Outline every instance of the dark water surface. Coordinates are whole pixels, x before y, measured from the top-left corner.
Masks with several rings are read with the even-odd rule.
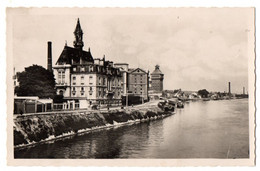
[[[184,109],[177,109],[176,114],[163,119],[142,123],[113,128],[75,136],[43,144],[39,144],[33,147],[17,150],[15,150],[15,158],[249,158],[249,136],[248,99],[242,99],[238,100],[206,101],[201,101],[186,103]]]

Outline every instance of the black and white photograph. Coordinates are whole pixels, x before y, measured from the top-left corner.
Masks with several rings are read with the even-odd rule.
[[[33,164],[29,160],[34,159],[39,162],[55,164],[57,159],[61,159],[65,165],[76,162],[93,161],[116,161],[110,159],[125,159],[122,163],[132,162],[132,166],[144,159],[157,159],[161,161],[172,160],[171,165],[199,160],[210,165],[237,165],[250,166],[254,165],[255,151],[255,72],[255,54],[254,50],[255,42],[255,7],[237,8],[123,8],[27,8],[6,8],[7,52],[7,89],[9,101],[8,106],[8,158],[13,165]],[[73,159],[68,161],[62,159]]]

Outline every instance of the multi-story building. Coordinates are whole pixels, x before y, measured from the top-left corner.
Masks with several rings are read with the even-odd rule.
[[[155,69],[151,74],[151,90],[154,92],[162,92],[163,90],[163,86],[164,74],[160,71],[159,66],[160,65],[157,65],[156,64]]]
[[[143,100],[148,100],[148,91],[149,81],[148,72],[147,72],[140,68],[135,68],[137,69],[129,69],[128,72],[128,90],[133,94],[139,96],[143,98]]]
[[[121,84],[122,86],[122,95],[125,96],[127,95],[128,89],[128,64],[126,63],[116,63],[113,65],[117,68],[119,68],[119,69],[122,74]]]
[[[149,78],[149,72],[147,72],[140,68],[129,68],[129,65],[126,63],[117,63],[113,65],[118,68],[119,68],[123,76],[121,85],[122,84],[123,85],[122,94],[123,96],[130,95],[138,96],[143,97],[141,98],[146,101],[148,100],[148,96]]]
[[[74,47],[69,47],[66,43],[64,48],[53,69],[54,74],[56,81],[57,94],[63,95],[64,99],[68,100],[67,108],[87,108],[93,104],[102,105],[121,104],[121,83],[122,75],[119,69],[113,66],[113,62],[105,60],[105,56],[101,59],[94,59],[89,48],[88,51],[83,50],[84,43],[83,40],[83,32],[81,28],[79,18],[74,32],[75,38]]]

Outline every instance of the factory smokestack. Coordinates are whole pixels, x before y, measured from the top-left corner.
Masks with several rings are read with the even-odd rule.
[[[245,87],[243,87],[243,94],[245,94]]]
[[[228,82],[228,92],[230,96],[231,94],[231,82]]]
[[[51,73],[52,71],[52,42],[48,41],[48,52],[47,67],[47,71],[48,69]]]

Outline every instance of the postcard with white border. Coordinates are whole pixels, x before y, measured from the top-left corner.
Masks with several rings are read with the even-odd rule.
[[[7,73],[7,161],[9,166],[255,166],[255,15],[255,9],[247,7],[231,8],[172,8],[36,8],[8,7],[6,11]]]

